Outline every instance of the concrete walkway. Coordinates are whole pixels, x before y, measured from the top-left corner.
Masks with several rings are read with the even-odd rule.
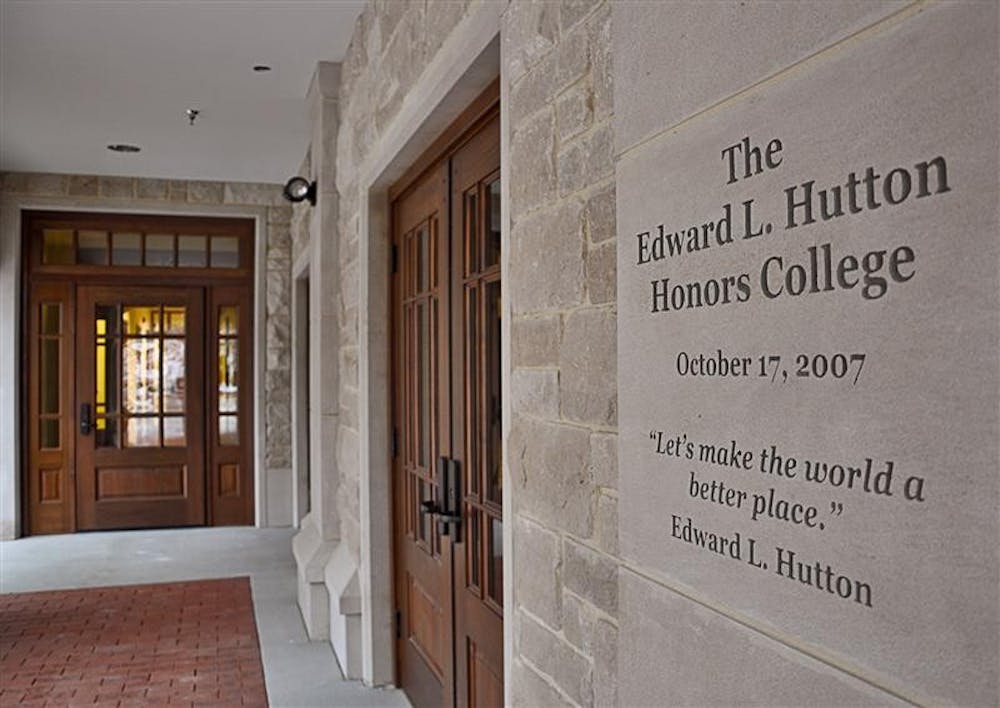
[[[200,528],[168,530],[88,533],[54,536],[43,536],[0,542],[0,592],[4,593],[242,576],[250,576],[269,702],[277,708],[296,706],[315,708],[330,706],[404,707],[409,705],[403,693],[396,690],[368,689],[358,682],[344,680],[328,642],[309,642],[296,603],[295,567],[290,548],[293,529]]]

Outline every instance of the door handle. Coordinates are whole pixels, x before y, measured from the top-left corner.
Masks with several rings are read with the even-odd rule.
[[[80,404],[79,423],[80,431],[81,435],[89,435],[92,429],[91,414],[91,406],[87,403]]]

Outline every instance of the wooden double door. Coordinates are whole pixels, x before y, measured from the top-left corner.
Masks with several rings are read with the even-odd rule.
[[[444,156],[423,172],[393,203],[393,345],[395,602],[397,610],[397,680],[415,706],[501,706],[503,702],[503,531],[501,454],[500,323],[500,226],[499,119],[494,109],[475,123]]]
[[[251,292],[246,279],[252,264],[243,260],[252,245],[252,228],[241,221],[27,213],[25,234],[29,285],[26,300],[26,502],[27,533],[252,523],[251,426]]]

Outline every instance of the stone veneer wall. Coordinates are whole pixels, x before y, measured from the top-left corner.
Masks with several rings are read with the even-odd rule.
[[[265,327],[264,392],[264,416],[266,436],[264,455],[264,475],[272,492],[265,512],[268,525],[287,525],[291,523],[291,430],[290,309],[290,225],[292,210],[282,198],[280,185],[257,183],[157,179],[128,177],[7,172],[2,175],[0,194],[4,197],[43,197],[46,204],[58,204],[67,208],[96,211],[122,208],[167,213],[185,205],[200,213],[211,213],[215,206],[248,206],[266,209],[265,316],[255,327]]]
[[[516,626],[515,661],[510,668],[514,701],[519,705],[608,704],[616,702],[617,590],[616,403],[615,220],[609,2],[575,1],[539,3],[511,2],[504,11],[501,29],[504,84],[508,103],[510,156],[505,177],[511,188],[510,278],[503,284],[513,308],[511,390],[512,431],[506,447],[513,487],[515,556],[515,606],[506,618]],[[469,3],[433,0],[425,4],[388,1],[370,3],[360,18],[341,69],[336,175],[339,197],[339,407],[337,515],[341,534],[357,564],[360,552],[358,378],[359,231],[366,202],[359,170],[399,111],[405,95],[469,10]]]

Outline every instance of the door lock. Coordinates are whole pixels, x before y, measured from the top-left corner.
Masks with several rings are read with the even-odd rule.
[[[459,467],[457,461],[446,457],[439,457],[438,462],[437,476],[438,486],[437,502],[430,500],[425,500],[420,503],[422,514],[430,515],[438,521],[440,533],[444,535],[452,534],[455,542],[460,542],[460,532],[462,519],[458,477]]]
[[[91,406],[87,403],[80,404],[79,421],[79,426],[81,435],[89,435],[92,429],[91,414]]]

